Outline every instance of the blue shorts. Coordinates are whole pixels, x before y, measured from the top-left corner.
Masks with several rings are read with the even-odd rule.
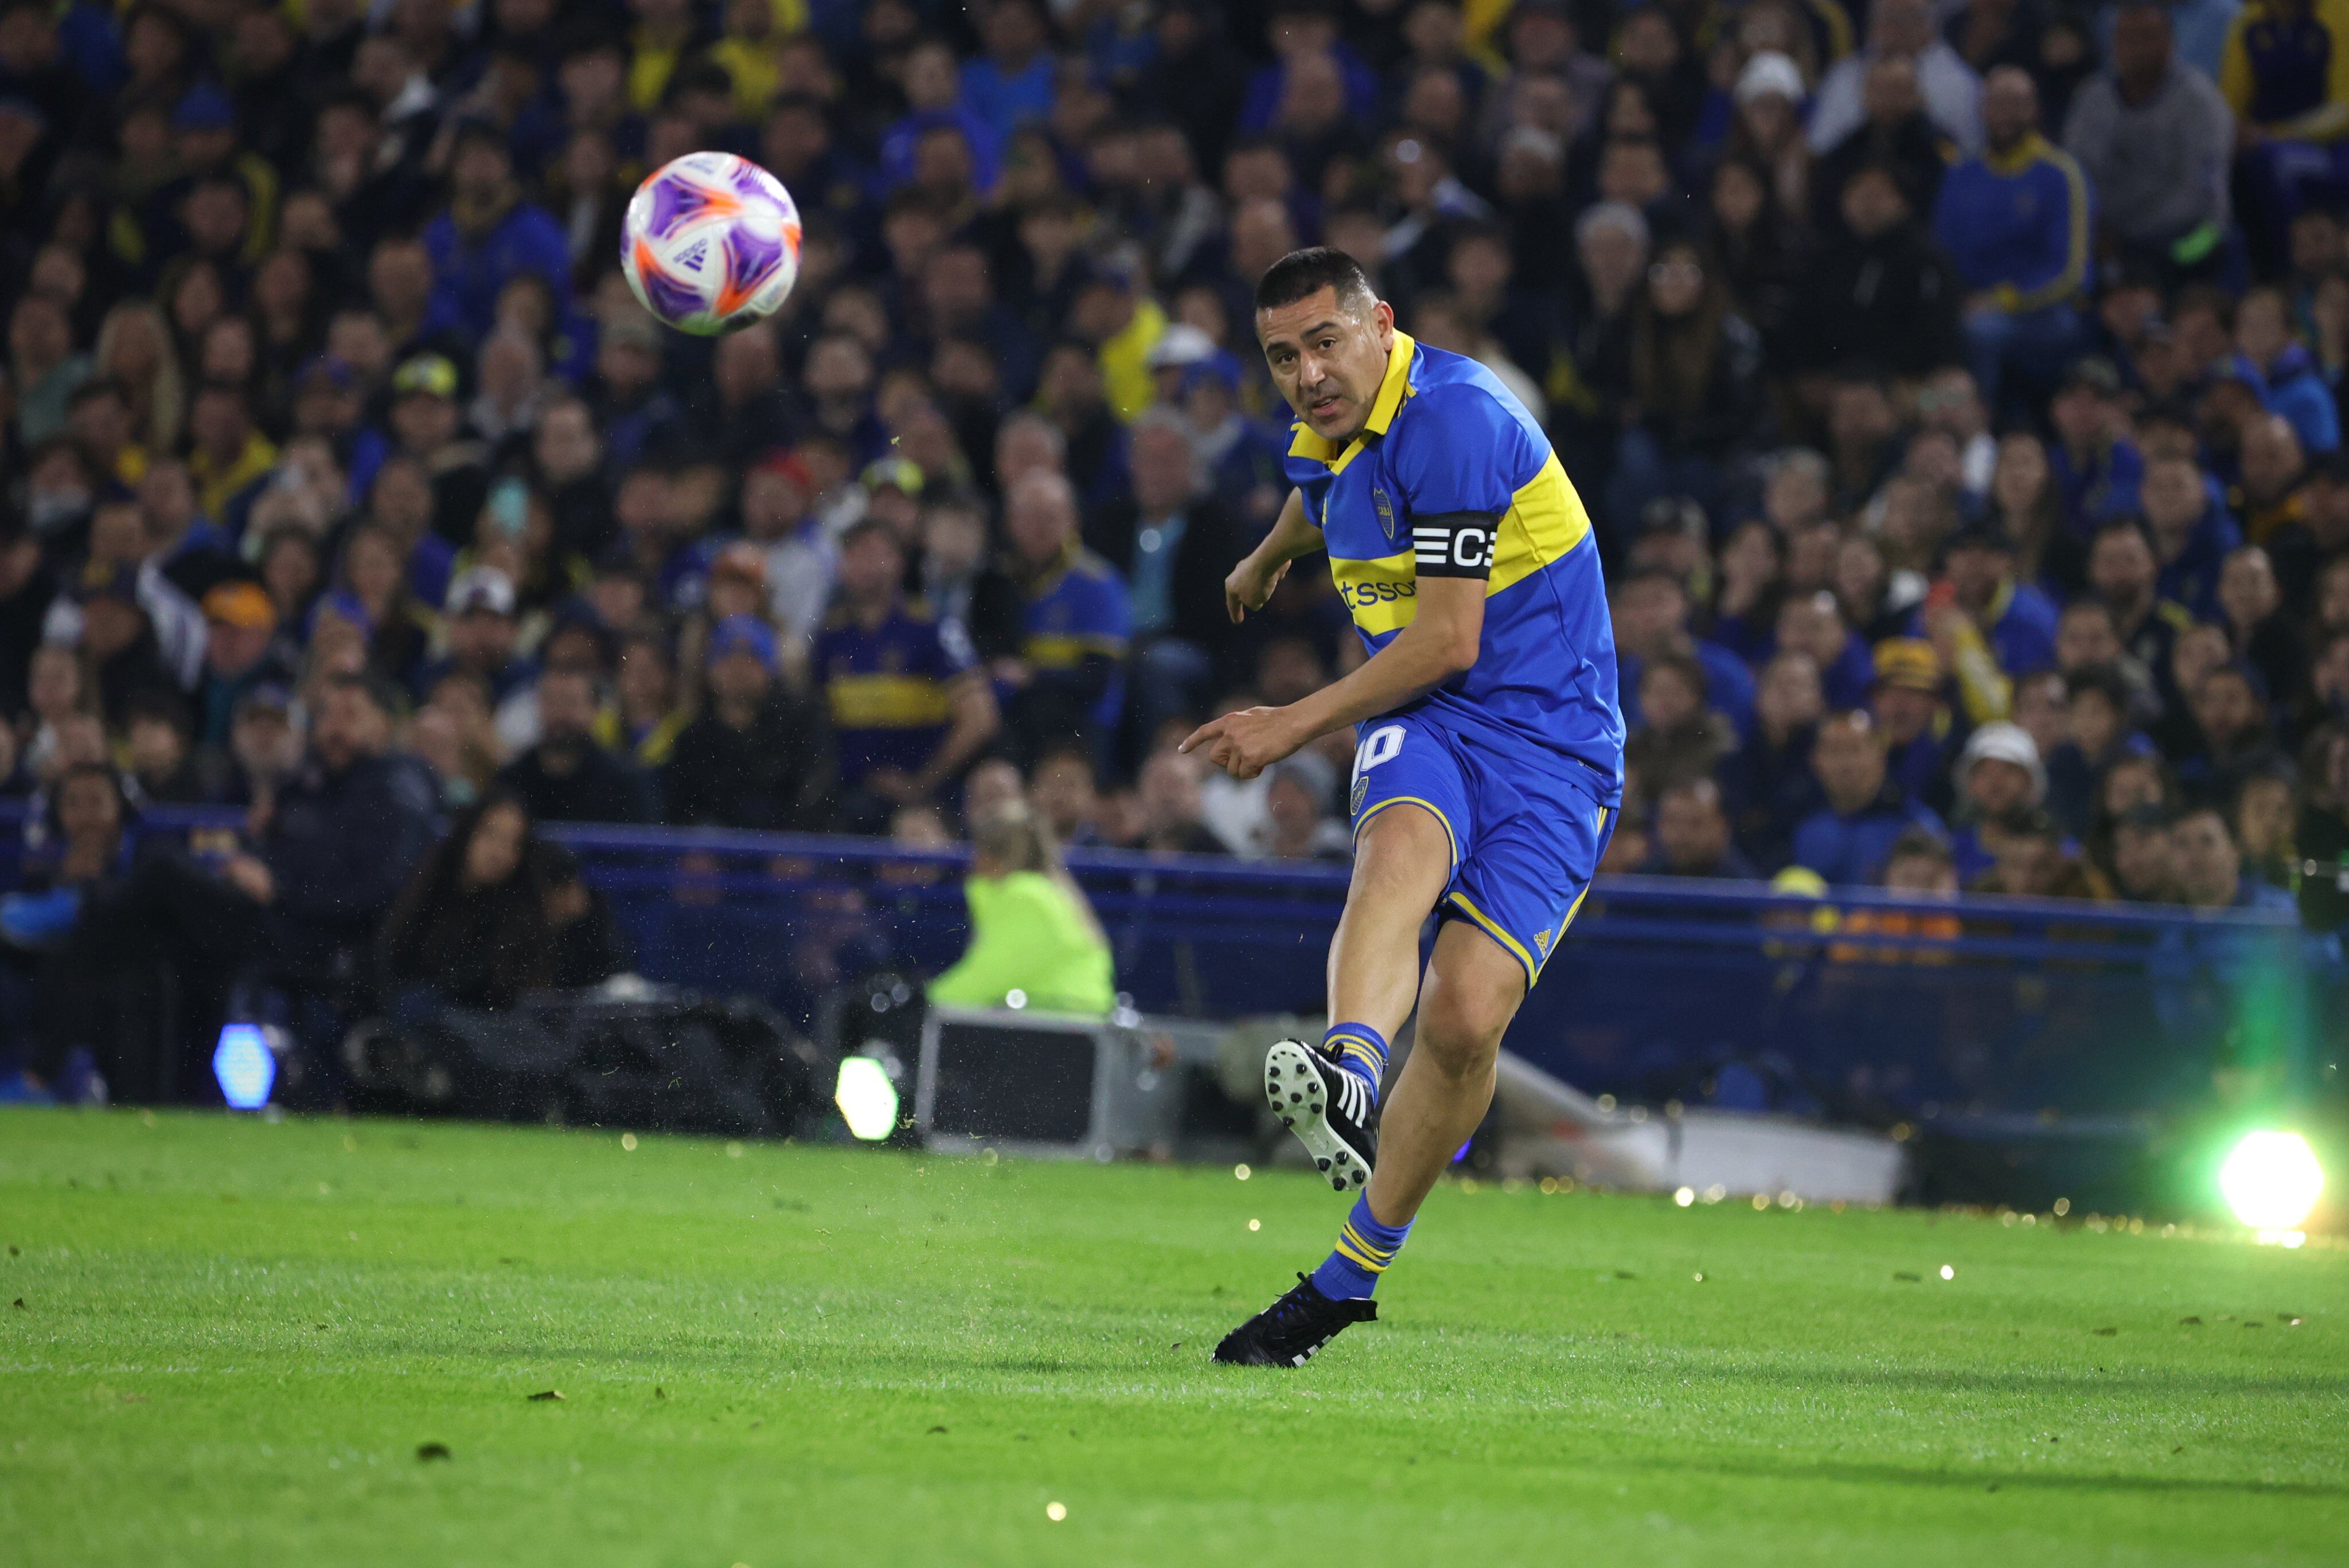
[[[1350,799],[1355,834],[1381,811],[1406,803],[1423,807],[1440,820],[1451,840],[1452,875],[1437,908],[1443,918],[1468,920],[1522,964],[1530,987],[1578,909],[1614,828],[1616,812],[1602,801],[1614,792],[1595,769],[1541,748],[1489,740],[1415,714],[1371,720],[1360,726]]]

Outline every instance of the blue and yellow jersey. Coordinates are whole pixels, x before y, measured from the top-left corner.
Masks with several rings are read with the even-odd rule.
[[[2094,194],[2076,160],[2034,132],[2006,153],[1987,153],[1957,165],[1945,176],[1936,205],[1933,232],[1968,288],[1992,293],[2004,310],[2027,312],[2065,303],[2089,284]]]
[[[884,767],[916,774],[930,759],[949,727],[952,685],[975,668],[976,658],[959,624],[937,619],[925,608],[900,603],[878,626],[868,631],[845,611],[834,612],[814,640],[813,663],[825,695],[835,738],[842,781],[853,787]]]
[[[1581,761],[1619,784],[1624,736],[1614,644],[1595,538],[1585,508],[1537,422],[1485,367],[1466,356],[1425,347],[1397,331],[1385,376],[1363,433],[1341,449],[1298,422],[1285,469],[1325,538],[1333,577],[1368,650],[1374,654],[1413,619],[1419,575],[1446,570],[1448,550],[1487,581],[1480,655],[1472,668],[1402,710],[1426,713],[1467,734],[1525,742]],[[1456,524],[1467,515],[1496,520],[1488,540]]]
[[[2251,0],[2237,15],[2229,30],[2221,56],[2219,85],[2239,119],[2272,130],[2288,127],[2302,139],[2332,139],[2349,130],[2349,0],[2315,0],[2305,15],[2294,16],[2271,0]]]
[[[1028,587],[1021,624],[1021,655],[1039,672],[1064,677],[1079,676],[1090,657],[1110,660],[1106,688],[1091,703],[1091,720],[1106,729],[1114,727],[1123,696],[1122,666],[1133,632],[1132,603],[1121,577],[1108,563],[1072,541],[1061,561]]]

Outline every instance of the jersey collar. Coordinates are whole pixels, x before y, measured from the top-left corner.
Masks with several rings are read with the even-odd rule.
[[[2026,135],[2004,155],[1986,149],[1983,155],[1984,163],[1995,173],[2008,177],[2015,176],[2054,150],[2040,133],[2033,131]]]
[[[1381,384],[1363,430],[1342,448],[1317,434],[1300,419],[1297,421],[1289,455],[1309,458],[1329,465],[1333,472],[1340,471],[1355,457],[1368,438],[1386,434],[1397,410],[1413,390],[1409,384],[1409,372],[1417,345],[1412,335],[1396,329]]]

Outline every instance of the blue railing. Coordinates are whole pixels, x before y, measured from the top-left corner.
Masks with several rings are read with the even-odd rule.
[[[1850,1119],[1987,1128],[2142,1128],[2215,1102],[2302,1099],[2336,1091],[2349,975],[2338,942],[2278,916],[1986,897],[1936,903],[1856,889],[1816,902],[1751,885],[1621,876],[1601,880],[1513,1026],[1509,1047],[1590,1091],[1637,1099],[1816,1110]],[[927,975],[954,959],[967,937],[960,851],[914,851],[873,840],[660,828],[556,827],[636,941],[640,971],[663,981],[760,995],[805,1020],[833,986],[879,967]],[[1346,868],[1081,850],[1067,857],[1113,943],[1120,985],[1144,1011],[1208,1017],[1321,1010],[1325,954],[1344,901]],[[154,810],[140,830],[216,842],[240,825],[233,811]]]

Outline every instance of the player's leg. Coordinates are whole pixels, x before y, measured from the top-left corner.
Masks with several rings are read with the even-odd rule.
[[[1244,1365],[1299,1366],[1350,1324],[1376,1319],[1372,1293],[1380,1276],[1402,1246],[1416,1212],[1458,1145],[1471,1134],[1492,1099],[1499,1041],[1526,989],[1525,970],[1514,957],[1473,927],[1454,921],[1443,927],[1419,996],[1419,1022],[1413,1047],[1386,1110],[1391,1130],[1368,1191],[1358,1197],[1329,1259],[1268,1308],[1228,1335],[1214,1353],[1216,1361]]]
[[[1368,1181],[1377,1154],[1378,1106],[1390,1038],[1410,1015],[1418,993],[1419,933],[1452,875],[1451,830],[1430,807],[1397,800],[1362,820],[1345,910],[1332,942],[1327,973],[1330,1026],[1319,1047],[1302,1038],[1278,1041],[1268,1053],[1264,1068],[1268,1101],[1283,1124],[1298,1136],[1319,1170],[1339,1191],[1360,1190]]]
[[[1336,1190],[1358,1191],[1368,1181],[1376,1154],[1378,1104],[1387,1063],[1388,1041],[1411,1014],[1417,993],[1419,933],[1456,870],[1461,842],[1474,830],[1459,759],[1444,738],[1407,718],[1379,725],[1364,735],[1357,752],[1351,793],[1355,821],[1355,861],[1344,912],[1331,944],[1327,974],[1330,1025],[1319,1043],[1294,1038],[1275,1043],[1263,1064],[1268,1102]]]
[[[1441,927],[1420,994],[1418,1024],[1412,1050],[1382,1114],[1381,1157],[1365,1197],[1370,1214],[1382,1229],[1406,1229],[1436,1181],[1483,1119],[1493,1098],[1500,1041],[1527,992],[1526,973],[1520,962],[1481,929],[1455,919]]]
[[[1375,1173],[1341,1229],[1337,1247],[1311,1278],[1317,1292],[1332,1300],[1368,1298],[1402,1246],[1420,1205],[1463,1141],[1469,1138],[1491,1103],[1500,1041],[1550,951],[1573,919],[1604,849],[1612,816],[1574,778],[1529,761],[1529,767],[1473,777],[1472,801],[1484,795],[1485,823],[1445,896],[1446,916],[1419,993],[1413,1051],[1386,1108]]]
[[[1364,823],[1356,841],[1356,856],[1346,904],[1331,944],[1326,973],[1330,1021],[1355,1021],[1371,1026],[1389,1039],[1410,1016],[1418,993],[1420,933],[1453,875],[1451,830],[1431,809],[1397,800]]]

